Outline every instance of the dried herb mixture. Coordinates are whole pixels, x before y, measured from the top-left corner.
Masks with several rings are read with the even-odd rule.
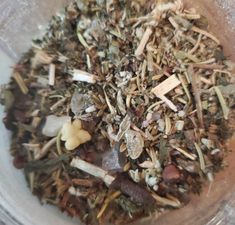
[[[31,191],[44,203],[53,204],[73,217],[78,217],[87,224],[124,224],[153,213],[181,207],[189,202],[189,193],[200,193],[203,182],[213,182],[214,174],[223,167],[224,149],[224,141],[230,130],[228,123],[231,109],[235,103],[235,83],[232,75],[233,63],[225,58],[220,41],[212,34],[208,32],[205,18],[198,14],[192,9],[184,9],[180,0],[174,1],[88,0],[78,0],[71,3],[61,15],[53,18],[44,37],[33,41],[32,47],[20,60],[14,68],[11,83],[2,88],[2,100],[6,107],[5,126],[13,132],[11,150],[16,168],[23,169]]]

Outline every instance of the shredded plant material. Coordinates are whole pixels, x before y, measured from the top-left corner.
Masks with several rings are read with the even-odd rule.
[[[71,3],[65,10],[63,16],[54,16],[44,37],[33,41],[33,46],[20,60],[14,70],[10,84],[1,89],[1,101],[6,107],[5,126],[13,132],[11,153],[14,158],[14,166],[19,169],[23,169],[31,191],[44,203],[52,204],[72,217],[80,218],[85,224],[125,224],[154,213],[162,213],[167,209],[175,209],[185,205],[191,192],[200,193],[203,182],[212,181],[215,173],[223,167],[224,147],[225,138],[230,132],[229,122],[235,103],[234,81],[231,69],[233,63],[224,57],[219,40],[204,27],[200,21],[202,17],[193,10],[185,10],[181,1],[172,1],[90,0],[78,0]]]

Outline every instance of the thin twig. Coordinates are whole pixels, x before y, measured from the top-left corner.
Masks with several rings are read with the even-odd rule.
[[[209,38],[213,40],[219,45],[220,45],[220,41],[213,35],[204,30],[201,29],[195,26],[194,26],[190,29],[193,31],[201,34],[208,37]]]
[[[107,186],[110,186],[115,179],[116,178],[108,174],[108,171],[106,171],[97,166],[96,166],[85,161],[77,157],[73,159],[70,165],[73,167],[74,167],[95,177],[102,179]]]
[[[196,45],[189,51],[189,55],[190,53],[192,55],[198,48],[200,44],[202,38],[202,34],[200,33],[198,37],[198,38]]]
[[[191,154],[187,152],[181,148],[174,145],[172,145],[170,146],[176,150],[181,153],[188,158],[194,161],[196,158],[196,156]]]
[[[18,72],[14,72],[13,75],[13,77],[17,83],[20,88],[20,90],[21,90],[23,94],[27,94],[29,90],[28,89],[23,79],[19,73]]]
[[[147,27],[147,28],[142,38],[138,47],[135,52],[136,57],[140,56],[143,52],[145,48],[146,44],[147,44],[149,39],[152,34],[153,31],[151,27]]]
[[[111,195],[106,198],[104,203],[97,216],[97,219],[99,219],[103,214],[107,208],[110,203],[111,202],[115,199],[121,195],[121,191],[115,191],[115,192],[111,194]]]
[[[55,64],[50,64],[49,69],[49,85],[54,86],[55,82]]]
[[[47,142],[41,150],[42,151],[37,151],[34,157],[36,161],[37,160],[38,160],[45,156],[50,150],[53,145],[56,144],[57,137],[52,138],[49,142]]]

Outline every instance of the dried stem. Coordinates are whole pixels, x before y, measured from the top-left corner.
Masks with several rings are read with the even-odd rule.
[[[29,90],[28,89],[24,81],[21,76],[18,72],[14,72],[13,75],[13,77],[17,83],[20,88],[20,90],[21,90],[23,94],[27,94]]]
[[[214,41],[219,45],[220,45],[220,41],[213,35],[209,33],[208,32],[201,29],[195,26],[194,26],[190,29],[193,31],[201,34],[205,36],[206,36]]]
[[[73,79],[74,81],[78,81],[90,83],[92,84],[97,83],[95,82],[99,79],[98,78],[97,76],[81,70],[75,69],[72,71]]]
[[[151,36],[153,31],[151,27],[147,27],[147,28],[143,36],[137,49],[135,52],[136,57],[140,56],[143,52],[147,43],[149,40],[150,36]]]
[[[106,198],[104,203],[97,216],[98,219],[102,216],[105,211],[110,203],[111,202],[115,199],[121,195],[121,191],[116,191],[110,195]]]
[[[199,120],[200,127],[203,129],[204,127],[203,115],[202,111],[201,96],[200,98],[201,93],[200,86],[200,81],[195,73],[194,74],[193,68],[191,65],[188,69],[188,74],[191,80],[192,87],[196,104],[198,120]]]
[[[172,149],[173,148],[184,155],[185,157],[189,158],[189,159],[194,161],[195,159],[196,161],[196,156],[191,154],[187,152],[181,148],[174,145],[171,145]]]
[[[54,86],[55,82],[55,64],[50,64],[49,69],[49,85]]]
[[[57,137],[53,137],[55,138],[52,138],[49,142],[45,144],[43,148],[42,147],[41,151],[36,152],[34,158],[36,160],[38,160],[44,157],[50,150],[53,145],[56,144]]]
[[[189,55],[190,53],[192,55],[198,48],[200,44],[202,38],[202,34],[200,33],[198,37],[198,38],[196,45],[189,51]]]

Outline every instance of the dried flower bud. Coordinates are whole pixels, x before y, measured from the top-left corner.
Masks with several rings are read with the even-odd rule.
[[[91,138],[90,134],[86,131],[82,129],[81,121],[77,119],[71,123],[72,122],[68,122],[63,125],[61,132],[61,140],[64,141],[65,141],[65,146],[67,150],[73,150],[78,147],[78,146],[91,140]]]

